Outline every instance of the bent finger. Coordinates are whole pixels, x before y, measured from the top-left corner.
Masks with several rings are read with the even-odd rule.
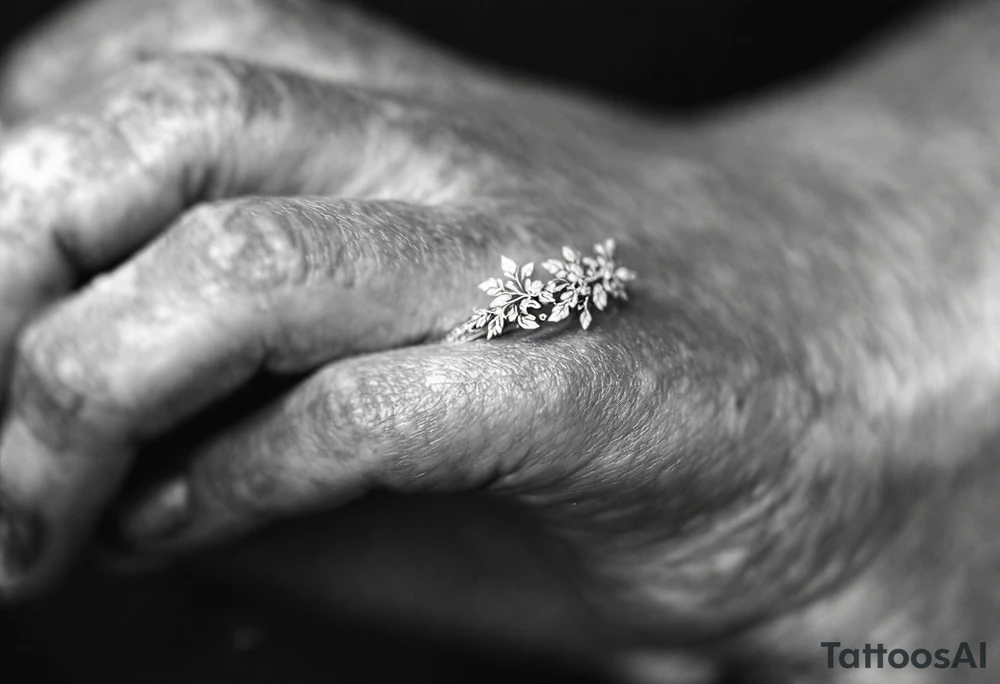
[[[334,363],[271,405],[196,449],[183,473],[161,484],[129,509],[122,517],[124,539],[143,550],[177,552],[240,535],[274,519],[341,505],[376,488],[404,493],[473,491],[484,488],[517,493],[545,488],[546,482],[559,482],[611,451],[618,435],[609,419],[612,407],[634,399],[633,377],[621,370],[599,333],[588,336],[574,334],[542,340],[496,340],[487,345],[430,346],[391,351]]]
[[[275,195],[330,193],[416,199],[449,197],[471,174],[442,177],[442,155],[420,140],[431,125],[383,97],[361,91],[321,85],[298,76],[210,56],[189,56],[148,62],[128,71],[73,111],[9,132],[0,143],[0,380],[15,335],[28,317],[82,278],[115,264],[159,233],[186,208],[199,201],[253,194]],[[451,155],[446,164],[459,164]]]
[[[451,85],[455,75],[463,69],[459,63],[354,8],[327,3],[249,2],[208,2],[185,0],[146,2],[134,0],[92,0],[74,5],[23,38],[4,57],[0,80],[0,117],[15,121],[35,116],[93,87],[109,74],[152,54],[214,53],[332,81],[359,83],[375,88],[408,88]]]
[[[10,587],[46,577],[79,543],[127,469],[138,444],[163,433],[262,373],[301,373],[348,354],[395,347],[442,334],[470,308],[477,293],[473,285],[487,260],[516,235],[493,218],[492,207],[458,206],[429,207],[405,203],[333,200],[245,199],[205,206],[192,212],[140,255],[51,309],[21,335],[13,376],[9,413],[0,445],[0,479],[8,501],[6,517],[30,514],[41,518],[46,530],[46,548],[34,572],[0,579]]]

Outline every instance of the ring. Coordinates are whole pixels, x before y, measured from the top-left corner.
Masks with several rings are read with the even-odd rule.
[[[554,277],[545,283],[531,279],[534,269],[534,261],[520,267],[511,259],[501,255],[501,270],[505,278],[489,278],[478,287],[493,298],[487,308],[476,309],[467,321],[453,329],[446,338],[450,342],[463,342],[485,337],[489,339],[499,336],[509,329],[537,329],[541,322],[559,322],[578,312],[581,327],[586,331],[592,322],[591,303],[599,312],[607,307],[610,297],[627,301],[626,283],[635,279],[636,274],[630,269],[617,265],[615,261],[615,240],[609,239],[594,247],[594,256],[585,256],[570,247],[562,247],[562,259],[548,259],[540,265]],[[531,312],[551,307],[545,312]]]

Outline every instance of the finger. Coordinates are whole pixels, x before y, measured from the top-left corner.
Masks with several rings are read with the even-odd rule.
[[[238,538],[271,522],[338,506],[371,492],[426,493],[486,492],[530,509],[532,528],[570,553],[573,565],[604,589],[589,599],[603,613],[632,626],[650,620],[648,633],[679,642],[712,633],[714,620],[690,605],[722,607],[720,615],[747,615],[772,606],[789,586],[782,571],[790,556],[779,552],[758,598],[733,590],[749,566],[723,562],[760,538],[759,516],[774,515],[771,499],[759,508],[748,491],[761,483],[787,482],[789,461],[772,456],[786,451],[807,410],[798,387],[781,374],[748,388],[746,360],[724,356],[736,349],[721,329],[703,339],[691,321],[642,318],[652,310],[634,306],[600,319],[586,334],[576,329],[523,339],[501,337],[482,344],[415,347],[337,361],[270,406],[180,457],[186,464],[181,473],[140,495],[119,517],[122,538],[142,556],[167,558]],[[653,579],[665,591],[628,588],[639,578]],[[817,534],[812,520],[796,536]]]
[[[464,316],[476,298],[475,274],[486,271],[484,260],[514,235],[474,207],[430,207],[394,202],[243,199],[197,208],[140,255],[51,309],[21,335],[13,376],[10,409],[0,447],[0,481],[10,504],[44,520],[46,547],[33,576],[43,577],[71,552],[120,480],[138,443],[165,431],[262,372],[301,373],[335,357],[401,345],[442,333]],[[28,579],[8,577],[0,583],[12,586]]]
[[[74,4],[44,25],[27,35],[5,56],[0,77],[0,116],[15,121],[35,116],[91,88],[104,77],[144,57],[156,54],[214,53],[273,67],[291,69],[306,75],[341,82],[362,82],[370,87],[413,87],[417,83],[446,83],[459,66],[431,49],[352,8],[322,3],[308,3],[181,0],[173,1],[101,0]]]
[[[54,119],[11,131],[0,144],[0,376],[16,331],[39,306],[70,287],[81,276],[115,264],[158,233],[186,207],[199,200],[250,194],[299,194],[335,192],[357,196],[370,193],[407,199],[417,196],[445,198],[468,179],[460,173],[443,179],[440,156],[419,139],[432,132],[419,114],[409,118],[383,98],[316,83],[293,76],[208,56],[151,61],[127,72],[81,107]]]
[[[498,339],[489,343],[404,349],[335,362],[268,407],[196,449],[183,473],[154,489],[123,516],[123,535],[133,546],[149,551],[181,551],[242,534],[270,520],[338,506],[377,488],[401,492],[459,492],[485,488],[513,493],[544,492],[546,483],[567,481],[570,473],[591,467],[595,458],[612,456],[613,446],[622,437],[609,419],[614,407],[633,402],[638,393],[633,379],[617,371],[621,364],[606,334],[555,336],[536,343]]]
[[[168,2],[144,0],[92,0],[70,3],[45,23],[24,35],[4,56],[0,82],[0,113],[9,120],[20,120],[36,115],[91,88],[109,74],[149,55],[180,51],[223,52],[232,57],[254,59],[248,48],[255,37],[260,49],[266,23],[275,26],[274,18],[231,2]],[[262,9],[267,3],[256,3]],[[239,48],[227,52],[226,47]]]
[[[100,0],[68,3],[42,24],[26,32],[4,56],[0,76],[0,113],[9,120],[24,119],[91,87],[112,71],[144,55],[161,50],[179,35],[195,37],[221,31],[216,18],[218,3],[202,3],[202,10],[185,22],[185,11],[191,2],[153,2],[141,0]]]

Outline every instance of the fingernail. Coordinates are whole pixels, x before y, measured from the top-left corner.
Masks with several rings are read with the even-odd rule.
[[[41,555],[42,543],[42,525],[38,517],[18,511],[0,499],[0,587],[8,587],[16,583],[29,572]]]
[[[176,479],[154,490],[139,504],[126,513],[122,525],[123,536],[129,541],[138,544],[152,543],[165,540],[176,535],[187,526],[192,516],[190,489],[186,479]]]

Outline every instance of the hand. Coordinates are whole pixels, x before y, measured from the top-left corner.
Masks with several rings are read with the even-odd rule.
[[[64,566],[114,495],[141,448],[262,375],[309,376],[258,413],[180,455],[188,465],[126,514],[124,533],[140,550],[173,554],[241,536],[269,521],[337,506],[372,492],[489,492],[530,512],[547,539],[558,540],[572,592],[601,621],[653,643],[711,639],[754,627],[795,630],[815,648],[816,615],[862,599],[872,611],[830,618],[864,635],[907,604],[898,576],[926,555],[927,510],[942,512],[944,529],[984,513],[956,503],[996,474],[979,447],[995,428],[991,412],[996,393],[990,311],[998,253],[990,163],[947,141],[969,131],[965,122],[884,94],[883,83],[907,83],[893,68],[842,80],[720,120],[685,125],[656,123],[581,100],[506,84],[508,98],[455,85],[425,92],[349,84],[229,56],[168,54],[116,72],[101,90],[10,132],[0,151],[0,283],[6,348],[16,345],[0,456],[7,594],[37,590]],[[435,343],[484,299],[475,284],[495,274],[501,253],[521,263],[557,255],[562,244],[582,248],[616,236],[621,261],[639,272],[632,302],[598,314],[587,333],[572,326],[460,346]],[[997,93],[988,50],[956,61],[947,87]],[[924,588],[957,568],[907,575]],[[948,185],[951,166],[976,175],[976,182]],[[942,127],[929,138],[920,115]],[[973,143],[994,144],[993,128]]]
[[[0,119],[18,121],[51,109],[59,103],[87,93],[104,78],[139,59],[162,54],[193,53],[219,53],[273,67],[294,69],[302,74],[342,82],[363,82],[366,86],[421,91],[454,89],[459,80],[466,89],[487,89],[496,77],[450,58],[433,47],[414,40],[381,21],[376,21],[348,6],[304,0],[91,0],[70,5],[53,19],[22,39],[5,57],[5,68],[0,78]]]

